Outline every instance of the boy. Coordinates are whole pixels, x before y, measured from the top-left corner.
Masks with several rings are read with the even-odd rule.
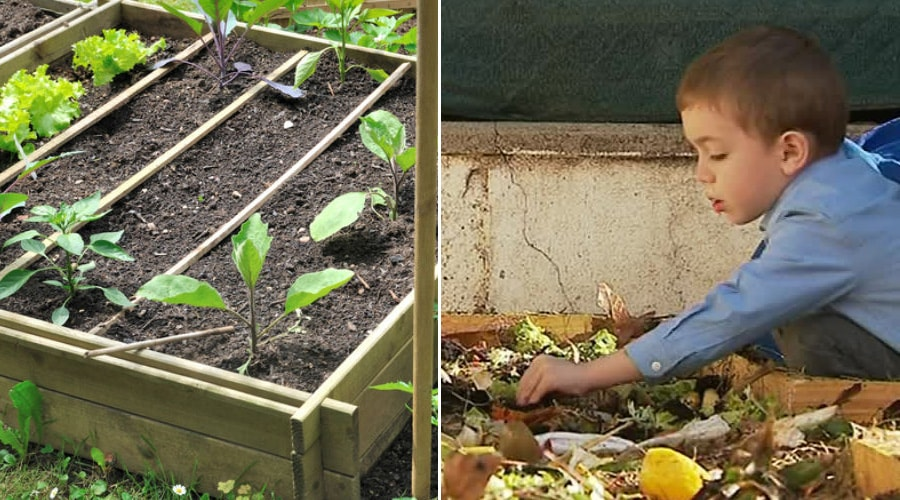
[[[759,27],[740,32],[707,52],[688,67],[678,89],[677,102],[686,138],[697,151],[696,177],[715,211],[737,226],[761,218],[764,250],[709,293],[703,302],[690,308],[607,357],[580,365],[548,356],[537,357],[520,380],[517,398],[521,405],[531,404],[554,392],[576,395],[642,379],[653,382],[684,375],[759,340],[774,330],[787,365],[816,375],[900,380],[900,185],[882,176],[849,147],[842,147],[848,115],[844,83],[828,56],[816,42],[790,29]]]

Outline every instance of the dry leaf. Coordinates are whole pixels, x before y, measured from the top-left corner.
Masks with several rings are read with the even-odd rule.
[[[441,495],[442,500],[476,500],[482,498],[487,483],[491,476],[497,469],[503,458],[493,454],[471,455],[455,453],[444,462],[443,481]]]
[[[532,463],[538,462],[542,458],[543,453],[539,445],[532,432],[524,422],[516,420],[505,424],[499,438],[499,442],[497,448],[506,459]]]
[[[598,305],[603,312],[613,320],[613,332],[617,338],[617,344],[619,348],[625,345],[632,340],[644,334],[647,328],[649,321],[653,315],[653,312],[649,312],[637,317],[632,316],[628,310],[624,301],[620,296],[614,293],[609,285],[601,282],[598,288]]]

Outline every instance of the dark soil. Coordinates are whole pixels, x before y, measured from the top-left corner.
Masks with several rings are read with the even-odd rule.
[[[274,240],[257,288],[260,321],[266,325],[282,311],[285,293],[298,275],[331,267],[352,269],[358,278],[279,324],[273,333],[288,335],[264,346],[249,369],[252,376],[312,392],[412,288],[413,178],[407,180],[401,191],[400,218],[389,222],[367,210],[356,224],[324,242],[314,243],[307,238],[309,222],[331,199],[345,192],[379,186],[391,193],[390,177],[385,165],[362,145],[355,125],[307,168],[295,176],[259,210]],[[308,96],[293,102],[268,89],[205,138],[114,205],[108,216],[81,229],[80,234],[125,230],[121,244],[136,262],[125,263],[97,258],[97,268],[87,275],[89,283],[115,287],[130,296],[147,280],[169,269],[260,193],[301,157],[377,86],[363,71],[351,72],[346,83],[339,85],[334,59],[325,56],[315,76],[303,86]],[[98,190],[106,193],[142,168],[222,108],[254,81],[245,78],[222,90],[194,67],[183,66],[63,147],[84,152],[41,169],[38,181],[27,180],[16,187],[30,196],[28,206],[74,202]],[[141,302],[112,325],[107,335],[127,342],[231,324],[235,318],[217,311]],[[408,492],[411,457],[411,427],[410,423],[363,481],[365,498],[391,498]],[[246,291],[231,259],[231,238],[226,238],[184,273],[212,284],[232,308],[246,315],[249,308]],[[233,371],[247,360],[248,330],[239,324],[237,333],[164,346],[161,351]],[[62,291],[39,282],[56,276],[44,274],[2,303],[5,309],[46,320],[63,299]],[[93,291],[77,297],[68,305],[72,315],[66,326],[87,331],[113,316],[118,310]],[[415,81],[405,78],[372,108],[390,110],[406,125],[408,144],[414,141]],[[240,59],[260,70],[269,71],[288,57],[245,42]],[[28,214],[21,209],[0,226],[0,241],[31,227],[47,233],[47,228],[23,221]],[[17,245],[0,253],[6,263],[22,254]],[[96,88],[94,107],[115,91]],[[433,472],[432,494],[436,497],[437,481]],[[198,61],[211,66],[204,52]]]
[[[56,16],[52,13],[43,10],[37,7],[25,0],[3,0],[0,4],[0,47],[18,37],[36,29],[52,21]]]

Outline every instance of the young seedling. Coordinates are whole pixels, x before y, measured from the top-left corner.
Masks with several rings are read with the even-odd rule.
[[[87,67],[93,74],[93,85],[100,86],[109,83],[118,75],[129,71],[138,64],[145,63],[147,57],[166,47],[165,39],[161,38],[153,44],[148,46],[143,43],[137,33],[128,33],[123,29],[103,29],[102,36],[94,35],[73,44],[73,69],[80,67]]]
[[[206,45],[218,68],[218,74],[211,72],[202,66],[187,60],[172,58],[162,60],[154,64],[155,69],[174,62],[191,65],[206,73],[218,82],[221,89],[240,76],[255,78],[264,82],[274,89],[291,98],[301,98],[306,93],[297,88],[275,82],[255,73],[250,64],[234,60],[238,49],[249,31],[259,21],[270,16],[272,12],[285,4],[289,0],[262,0],[251,9],[244,12],[242,17],[247,26],[237,38],[231,36],[237,25],[236,7],[233,0],[191,0],[197,12],[204,20],[200,21],[169,3],[161,1],[159,5],[188,24],[198,37],[202,38],[205,29],[212,33],[212,45]]]
[[[268,224],[262,223],[260,214],[256,213],[245,222],[238,233],[232,237],[232,258],[247,288],[249,304],[249,317],[243,315],[227,305],[218,291],[207,282],[183,275],[158,275],[139,288],[136,296],[160,302],[218,309],[226,311],[250,329],[248,361],[237,370],[242,374],[246,372],[261,343],[281,336],[269,337],[274,327],[296,310],[308,306],[349,281],[354,275],[353,271],[331,268],[317,272],[305,274],[296,279],[287,293],[283,312],[267,326],[261,328],[255,289],[273,238],[268,235]]]
[[[374,154],[388,164],[393,183],[393,197],[377,186],[364,191],[346,193],[332,200],[315,218],[310,226],[310,235],[313,240],[320,241],[334,234],[341,229],[355,222],[368,202],[377,215],[377,206],[387,206],[390,220],[397,220],[400,188],[408,173],[414,165],[416,158],[416,147],[406,147],[406,129],[396,116],[385,110],[377,110],[361,118],[359,130],[363,144]]]
[[[364,32],[358,32],[354,35],[354,27],[367,21],[399,13],[389,9],[372,9],[362,10],[363,0],[325,0],[331,12],[318,9],[297,12],[291,17],[297,26],[322,30],[323,37],[330,42],[331,46],[316,52],[309,53],[300,60],[295,70],[294,87],[298,87],[313,74],[322,55],[331,49],[337,55],[340,80],[343,83],[349,70],[355,68],[363,68],[378,82],[384,81],[388,75],[384,70],[368,68],[361,65],[347,66],[346,44],[356,44],[364,36]]]
[[[18,428],[12,428],[4,425],[0,427],[0,443],[12,449],[14,453],[11,453],[4,449],[0,449],[0,468],[10,467],[24,462],[27,455],[29,442],[31,438],[32,423],[40,441],[43,430],[43,417],[42,396],[33,382],[26,380],[15,384],[9,391],[9,399],[17,412]]]
[[[394,390],[404,392],[412,395],[414,392],[412,384],[405,381],[398,381],[371,386],[369,387],[372,389],[385,391]],[[432,409],[431,422],[433,426],[437,427],[439,424],[438,414],[440,403],[438,388],[432,388],[431,403]],[[412,412],[412,408],[407,405],[407,408]]]
[[[26,231],[12,237],[3,244],[3,248],[18,242],[24,250],[38,254],[51,265],[37,269],[14,269],[0,279],[0,299],[11,296],[24,286],[35,274],[45,271],[56,271],[60,280],[44,280],[45,284],[61,288],[67,294],[63,304],[52,312],[51,319],[54,324],[63,325],[69,319],[68,303],[80,292],[98,288],[110,302],[125,307],[134,306],[119,289],[87,284],[84,274],[97,266],[94,260],[83,262],[89,251],[101,256],[121,261],[135,260],[117,244],[124,231],[92,234],[87,245],[80,234],[74,231],[75,226],[102,218],[107,212],[95,213],[99,207],[100,191],[71,205],[63,203],[59,208],[48,206],[38,206],[31,209],[32,216],[25,221],[46,223],[59,234],[55,242],[63,251],[62,263],[58,263],[48,256],[43,241],[48,237],[35,230]]]

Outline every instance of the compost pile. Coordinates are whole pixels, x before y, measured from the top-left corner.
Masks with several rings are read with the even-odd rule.
[[[461,336],[442,331],[441,355],[443,491],[446,498],[538,498],[611,499],[615,498],[706,499],[857,498],[848,442],[878,430],[900,439],[896,423],[888,414],[864,427],[840,418],[838,408],[860,391],[857,383],[837,399],[797,415],[785,415],[773,397],[754,395],[749,384],[773,368],[764,364],[739,377],[717,365],[692,377],[654,386],[643,383],[627,384],[579,398],[561,397],[545,399],[539,406],[516,408],[515,395],[518,381],[534,357],[545,352],[581,363],[610,353],[655,325],[651,314],[634,318],[621,305],[604,328],[581,335],[561,334],[541,327],[529,316],[501,318],[489,331]]]

